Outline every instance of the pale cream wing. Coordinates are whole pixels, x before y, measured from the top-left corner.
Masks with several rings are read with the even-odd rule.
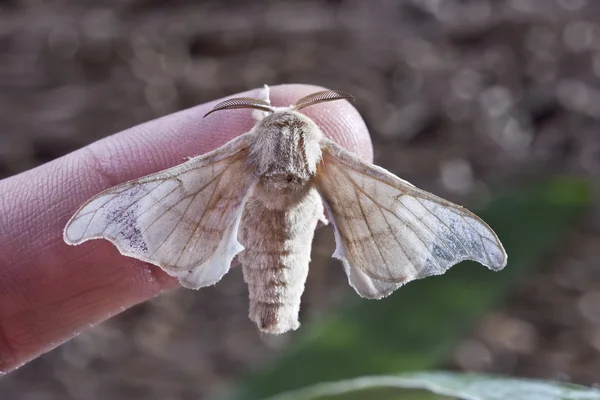
[[[350,283],[361,296],[369,298],[380,298],[388,295],[406,282],[432,275],[442,274],[453,265],[464,260],[474,260],[493,270],[499,270],[506,265],[507,256],[497,236],[486,223],[474,214],[460,206],[421,190],[381,168],[364,162],[332,141],[325,139],[322,144],[323,158],[318,171],[317,184],[335,230],[337,247],[334,257],[341,259],[344,264]]]
[[[157,265],[171,275],[177,277],[182,285],[191,288],[198,288],[216,283],[229,269],[232,259],[244,248],[237,240],[238,228],[246,199],[253,187],[255,180],[246,162],[247,152],[247,133],[207,154],[193,158],[178,166],[138,179],[124,183],[104,191],[84,204],[68,222],[64,232],[64,239],[68,244],[75,245],[89,240],[102,238],[111,241],[122,254]]]

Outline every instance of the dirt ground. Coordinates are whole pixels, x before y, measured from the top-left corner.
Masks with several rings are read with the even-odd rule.
[[[466,202],[493,187],[525,181],[533,176],[564,174],[587,176],[596,182],[600,172],[600,2],[589,0],[423,0],[384,1],[336,0],[287,2],[279,1],[94,0],[76,1],[1,0],[0,5],[0,176],[9,176],[55,158],[95,140],[134,125],[206,101],[268,83],[308,83],[346,90],[357,97],[357,107],[370,127],[377,163],[423,188],[458,202]],[[199,399],[226,393],[229,382],[251,370],[286,346],[287,338],[261,336],[247,317],[247,290],[237,269],[216,286],[198,291],[176,290],[124,312],[0,380],[1,398],[30,400],[79,399]],[[456,368],[559,379],[588,384],[600,383],[600,214],[597,209],[567,240],[548,266],[518,287],[504,306],[482,319],[471,336],[458,346],[451,364]],[[323,229],[317,233],[301,318],[305,322],[337,306],[351,291],[341,268],[327,268],[333,248],[332,232]]]

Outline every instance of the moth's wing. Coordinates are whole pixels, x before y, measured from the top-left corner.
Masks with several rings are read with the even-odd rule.
[[[366,163],[326,138],[322,143],[323,157],[317,175],[317,186],[322,196],[335,230],[337,247],[334,256],[343,261],[350,283],[361,296],[369,298],[380,298],[386,296],[406,282],[432,275],[442,274],[455,264],[467,259],[476,261],[495,271],[505,267],[507,256],[498,238],[488,225],[474,214],[459,206],[419,189],[381,168]]]
[[[65,226],[64,239],[68,244],[75,245],[91,239],[103,238],[112,242],[122,254],[157,265],[171,275],[177,277],[182,285],[191,288],[198,288],[216,283],[229,269],[232,259],[244,248],[237,240],[238,229],[245,202],[254,184],[254,178],[246,163],[248,150],[246,134],[211,152],[194,158],[173,168],[115,186],[97,195],[81,207]]]

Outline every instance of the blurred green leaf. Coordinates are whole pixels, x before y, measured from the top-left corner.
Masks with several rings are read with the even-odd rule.
[[[405,389],[421,389],[440,395],[456,397],[467,400],[600,400],[600,391],[576,385],[549,381],[507,378],[480,374],[465,374],[445,372],[419,372],[388,376],[374,376],[357,378],[338,382],[313,385],[307,388],[275,396],[267,400],[333,400],[368,399],[372,400],[385,399],[399,399],[422,400],[440,397],[432,397],[430,393],[409,391]]]
[[[435,368],[445,361],[461,337],[475,319],[495,304],[524,275],[542,264],[542,257],[554,248],[565,232],[592,202],[592,188],[586,181],[571,179],[555,179],[507,191],[494,196],[478,214],[496,231],[508,254],[508,265],[503,271],[494,273],[475,263],[466,262],[454,267],[444,275],[411,282],[386,299],[378,300],[364,300],[356,296],[349,300],[346,309],[300,329],[294,344],[278,359],[248,377],[234,394],[233,399],[256,399],[321,382],[337,380],[364,375],[394,373]]]

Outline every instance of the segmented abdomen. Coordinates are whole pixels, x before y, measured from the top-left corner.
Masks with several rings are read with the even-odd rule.
[[[316,190],[312,188],[292,196],[270,195],[257,187],[252,197],[247,202],[241,224],[240,241],[246,248],[240,255],[245,280],[249,289],[250,307],[249,316],[262,331],[270,333],[281,333],[299,328],[298,317],[301,297],[307,277],[312,241],[317,222],[323,214],[323,207],[321,199]]]

